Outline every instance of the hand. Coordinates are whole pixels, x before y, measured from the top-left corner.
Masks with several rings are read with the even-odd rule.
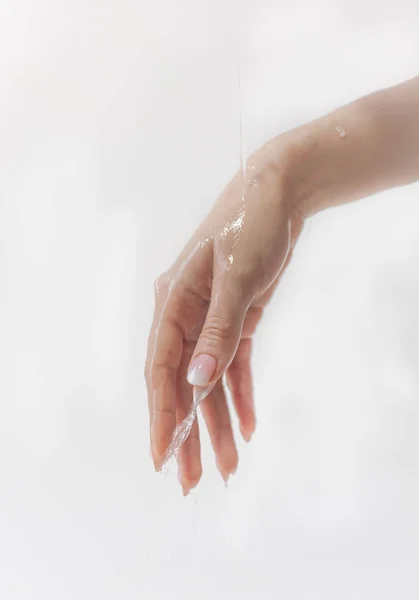
[[[151,450],[156,469],[160,468],[175,428],[188,414],[193,398],[193,385],[202,386],[216,382],[214,389],[201,405],[220,473],[225,480],[237,469],[238,458],[222,378],[225,372],[244,439],[249,442],[256,426],[250,364],[253,335],[281,274],[292,256],[292,250],[303,226],[303,218],[286,193],[285,149],[277,142],[271,142],[250,157],[245,179],[241,172],[234,177],[211,211],[170,269],[157,279],[155,286],[155,314],[149,338],[145,375],[147,384],[151,432]],[[178,452],[179,477],[185,496],[199,481],[202,473],[198,424],[195,419],[190,435]]]
[[[331,206],[357,200],[379,191],[419,180],[419,76],[398,86],[370,94],[327,115],[284,134],[268,143],[249,159],[245,177],[240,173],[235,176],[174,264],[156,283],[156,308],[150,336],[145,370],[151,421],[151,446],[155,467],[159,470],[176,425],[184,419],[192,402],[192,385],[202,386],[216,382],[213,392],[203,401],[202,409],[221,474],[225,479],[236,470],[238,459],[221,377],[225,373],[232,395],[243,437],[249,441],[255,428],[250,361],[252,336],[282,272],[290,260],[305,217]],[[198,483],[201,475],[200,447],[198,425],[195,421],[190,435],[178,453],[179,476],[185,494]]]

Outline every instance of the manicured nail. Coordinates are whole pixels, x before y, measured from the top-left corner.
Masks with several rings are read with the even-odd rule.
[[[201,354],[193,360],[188,370],[187,379],[190,384],[194,386],[199,386],[201,387],[207,385],[214,373],[217,365],[216,360],[212,356],[205,354]]]

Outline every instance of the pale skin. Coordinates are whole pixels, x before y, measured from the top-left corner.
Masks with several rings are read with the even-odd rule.
[[[151,452],[156,470],[160,469],[175,427],[187,414],[192,402],[192,385],[206,385],[216,382],[214,389],[200,406],[209,433],[219,470],[225,481],[237,469],[238,459],[224,388],[223,377],[230,390],[242,435],[249,442],[256,426],[250,362],[253,336],[264,310],[292,256],[293,249],[303,228],[305,219],[328,207],[360,199],[383,190],[419,181],[419,76],[400,85],[370,94],[323,117],[270,140],[247,160],[245,177],[241,171],[236,174],[174,263],[155,283],[155,312],[149,339],[145,369],[150,417]],[[180,482],[185,495],[198,484],[202,474],[199,428],[196,420],[190,434],[177,455]]]

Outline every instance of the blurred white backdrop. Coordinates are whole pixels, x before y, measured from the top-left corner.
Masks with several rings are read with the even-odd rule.
[[[145,348],[153,307],[152,280],[165,270],[240,164],[237,34],[239,29],[245,154],[273,135],[321,115],[357,97],[417,75],[419,51],[419,4],[405,0],[383,4],[375,0],[280,2],[258,0],[0,0],[0,597],[5,600],[177,599],[249,598],[323,600],[417,599],[419,547],[419,312],[419,186],[414,185],[327,212],[308,222],[292,263],[277,293],[257,337],[254,359],[258,430],[250,447],[239,440],[240,466],[228,489],[223,487],[204,433],[204,476],[200,487],[184,500],[173,465],[166,477],[154,474],[149,456],[147,405],[142,375]]]

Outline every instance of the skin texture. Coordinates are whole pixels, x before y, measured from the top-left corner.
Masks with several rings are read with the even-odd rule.
[[[211,440],[219,470],[225,481],[237,469],[238,459],[223,384],[223,374],[230,390],[244,440],[249,441],[256,427],[250,362],[253,336],[264,310],[289,262],[306,218],[327,207],[359,199],[388,188],[410,183],[419,179],[419,77],[400,85],[369,95],[322,118],[280,135],[267,143],[249,158],[245,174],[237,173],[171,267],[157,279],[155,286],[155,311],[149,339],[145,373],[149,402],[151,450],[155,468],[159,470],[175,428],[187,415],[193,399],[193,389],[187,380],[188,366],[203,354],[210,357],[216,368],[208,381],[216,386],[200,406]],[[202,472],[198,421],[195,421],[190,434],[178,453],[179,479],[185,495],[199,482]]]

